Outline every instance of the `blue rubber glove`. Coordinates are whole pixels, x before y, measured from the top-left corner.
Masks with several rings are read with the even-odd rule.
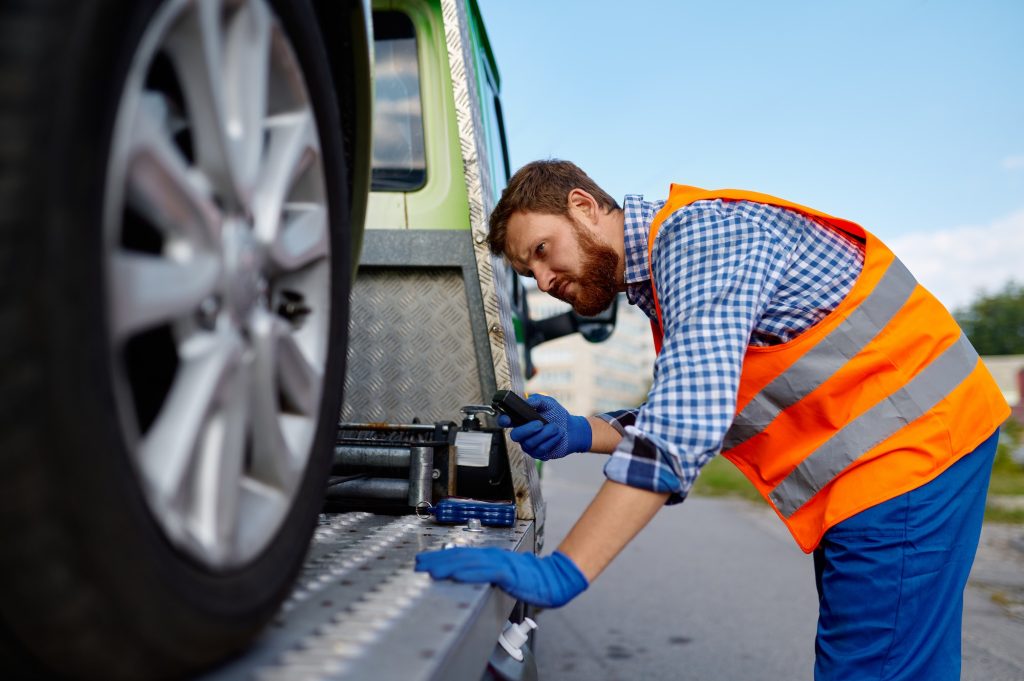
[[[541,607],[560,607],[589,587],[589,582],[572,560],[559,551],[541,559],[530,553],[519,553],[499,548],[453,548],[444,550],[422,553],[416,556],[416,572],[429,572],[434,579],[447,579],[468,583],[493,583],[515,598]]]
[[[512,429],[509,434],[512,440],[520,444],[525,452],[534,459],[547,460],[561,458],[572,453],[589,451],[592,444],[592,429],[586,417],[571,415],[554,399],[545,395],[531,394],[526,401],[537,410],[549,423],[543,424],[539,421],[533,421]],[[506,429],[512,424],[508,416],[503,414],[498,417],[498,425]]]

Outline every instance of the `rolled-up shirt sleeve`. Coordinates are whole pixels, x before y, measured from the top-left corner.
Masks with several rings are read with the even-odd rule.
[[[639,413],[639,408],[634,409],[624,409],[595,415],[608,423],[621,435],[625,435],[625,428],[634,424]]]
[[[734,415],[743,359],[755,325],[765,309],[791,257],[773,232],[718,200],[695,203],[671,215],[660,228],[653,255],[654,275],[664,326],[663,348],[655,363],[653,385],[643,406],[616,420],[623,438],[605,466],[605,476],[613,481],[670,495],[668,503],[679,503],[687,496],[702,467],[719,452]]]

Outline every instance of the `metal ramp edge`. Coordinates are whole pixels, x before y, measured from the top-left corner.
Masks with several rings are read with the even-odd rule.
[[[520,521],[512,528],[487,528],[474,533],[461,526],[445,526],[412,516],[395,517],[365,513],[344,513],[323,515],[296,587],[270,625],[244,654],[225,665],[198,678],[203,681],[325,681],[479,679],[500,632],[514,605],[514,599],[493,586],[435,582],[427,575],[412,571],[416,554],[450,545],[510,548],[519,551],[531,551],[534,541],[534,521]]]

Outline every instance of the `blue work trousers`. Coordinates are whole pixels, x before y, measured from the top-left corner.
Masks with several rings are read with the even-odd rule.
[[[931,482],[847,519],[829,530],[813,554],[820,607],[816,643],[815,681],[952,681],[960,679],[963,594],[978,545],[992,465],[999,431],[972,452],[960,459]]]

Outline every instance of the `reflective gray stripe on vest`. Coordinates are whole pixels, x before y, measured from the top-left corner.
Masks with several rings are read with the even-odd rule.
[[[975,368],[979,358],[965,335],[961,334],[960,339],[937,357],[904,386],[846,425],[799,464],[769,495],[782,516],[789,517],[851,464],[878,444],[896,433],[906,425],[925,414],[967,378]]]
[[[723,442],[723,449],[728,450],[741,444],[765,430],[781,412],[807,396],[833,375],[868,344],[904,305],[918,283],[900,260],[894,259],[874,289],[849,316],[789,368],[774,379],[753,398],[735,418]]]

